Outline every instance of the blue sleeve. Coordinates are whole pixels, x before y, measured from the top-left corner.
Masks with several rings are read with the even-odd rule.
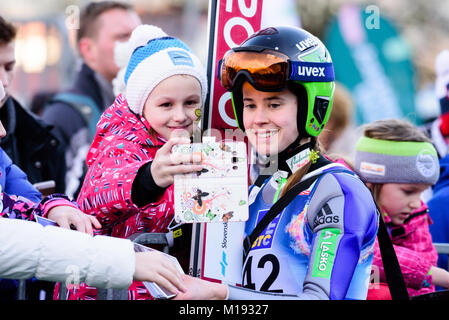
[[[370,192],[358,178],[346,173],[325,174],[315,185],[312,190],[313,194],[307,211],[308,227],[312,236],[311,250],[306,276],[304,280],[302,293],[295,295],[279,293],[255,291],[240,287],[230,286],[229,299],[268,300],[274,299],[279,300],[295,299],[302,300],[320,300],[365,299],[371,267],[372,259],[366,258],[372,256],[378,225],[378,217],[376,208]]]
[[[36,203],[41,201],[42,197],[41,193],[29,182],[26,174],[19,167],[12,163],[12,161],[6,153],[1,149],[0,150],[1,164],[2,162],[3,166],[5,178],[4,182],[3,191],[4,192],[10,195],[22,196]]]
[[[377,230],[377,211],[370,192],[358,178],[348,174],[341,173],[325,175],[317,186],[310,204],[308,213],[309,225],[313,234],[312,250],[310,254],[309,267],[304,283],[303,294],[322,298],[327,297],[333,300],[340,300],[348,297],[348,291],[352,281],[360,279],[355,285],[361,287],[357,289],[361,294],[357,295],[362,298],[366,293],[367,288],[364,279],[369,275],[370,263],[364,265],[364,270],[357,269],[360,260],[367,247],[371,250],[371,257]],[[362,272],[361,276],[355,273]]]

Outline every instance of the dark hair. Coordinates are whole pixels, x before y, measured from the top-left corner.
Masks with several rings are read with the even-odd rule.
[[[14,40],[14,39],[16,35],[16,29],[12,23],[8,22],[2,17],[0,15],[0,44],[6,44]]]
[[[97,24],[99,16],[105,12],[114,9],[133,10],[133,7],[129,4],[123,2],[113,1],[104,1],[100,2],[93,2],[89,4],[81,11],[80,18],[80,27],[77,33],[77,42],[79,42],[81,38],[86,37],[95,37],[97,32]]]

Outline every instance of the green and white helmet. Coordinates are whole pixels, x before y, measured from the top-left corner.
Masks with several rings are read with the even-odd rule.
[[[298,96],[297,124],[300,135],[315,137],[319,135],[327,122],[330,115],[335,86],[332,59],[324,44],[316,37],[301,28],[284,26],[262,29],[247,39],[239,46],[228,51],[220,62],[218,70],[218,77],[225,88],[231,92],[235,116],[240,129],[245,130],[243,123],[243,110],[242,85],[244,81],[248,81],[257,89],[261,91],[281,91],[288,88]]]

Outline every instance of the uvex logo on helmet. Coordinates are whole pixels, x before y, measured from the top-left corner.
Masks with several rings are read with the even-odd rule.
[[[324,74],[325,68],[323,67],[314,67],[302,66],[298,66],[298,75],[305,76],[324,77],[325,77],[325,72]]]
[[[303,40],[296,44],[296,46],[300,51],[304,51],[309,48],[312,47],[319,45],[319,42],[314,38],[310,37]]]

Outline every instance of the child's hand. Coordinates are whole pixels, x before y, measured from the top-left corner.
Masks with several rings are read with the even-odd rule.
[[[158,150],[151,165],[151,174],[155,183],[160,187],[164,188],[167,187],[173,183],[175,174],[189,173],[199,171],[203,168],[201,165],[194,163],[198,163],[202,160],[192,154],[185,154],[183,155],[171,153],[172,147],[177,144],[190,144],[190,139],[183,137],[173,137]]]
[[[432,266],[430,270],[432,275],[432,284],[438,286],[443,287],[447,289],[449,288],[449,273],[447,270],[434,266]]]
[[[186,289],[182,281],[182,274],[179,272],[174,263],[160,252],[156,251],[149,252],[136,252],[136,261],[135,272],[133,278],[136,281],[147,281],[154,282],[177,295],[179,291],[185,291]]]
[[[97,219],[93,216],[86,214],[80,210],[70,206],[61,205],[54,207],[50,210],[48,214],[48,218],[56,222],[59,226],[63,228],[69,229],[72,224],[78,231],[93,235],[93,227],[98,229],[101,228],[101,225]]]
[[[183,275],[183,282],[187,289],[175,297],[174,300],[223,300],[227,298],[228,292],[228,288],[226,284],[217,283],[204,280],[186,275]]]

